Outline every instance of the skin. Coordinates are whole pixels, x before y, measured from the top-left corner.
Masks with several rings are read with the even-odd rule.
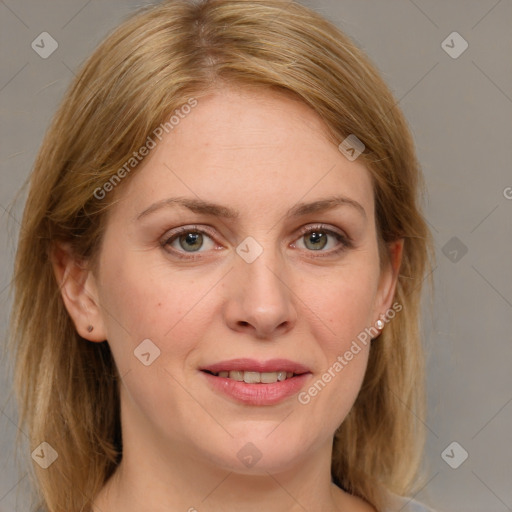
[[[370,343],[307,405],[300,404],[296,395],[270,407],[240,404],[211,389],[199,367],[231,358],[247,357],[262,360],[285,358],[307,365],[312,372],[305,389],[326,371],[366,327],[373,326],[392,304],[401,257],[402,240],[389,245],[387,264],[380,266],[371,176],[360,160],[350,161],[327,138],[322,120],[306,105],[276,92],[224,87],[199,99],[199,105],[152,151],[141,167],[114,193],[119,201],[110,213],[96,273],[79,264],[65,244],[56,247],[54,269],[62,287],[62,297],[80,335],[91,342],[108,341],[121,376],[121,400],[124,449],[122,464],[95,500],[95,511],[256,511],[309,510],[372,511],[374,507],[331,484],[330,471],[332,438],[357,398],[367,366]],[[163,207],[137,220],[138,215],[156,202],[177,196],[214,202],[239,212],[237,219],[195,213],[184,207]],[[299,202],[309,202],[332,197],[334,192],[360,204],[362,211],[348,204],[291,219],[285,213]],[[210,229],[197,246],[176,239],[164,245],[173,231],[180,226]],[[319,224],[352,240],[347,248],[335,236],[321,231],[328,243],[319,247],[299,230]],[[137,346],[148,337],[161,350],[160,356],[148,367],[133,356]],[[238,245],[251,235],[264,251],[254,262],[248,263],[235,252]],[[237,452],[249,442],[256,446],[262,458],[250,469],[237,458]]]

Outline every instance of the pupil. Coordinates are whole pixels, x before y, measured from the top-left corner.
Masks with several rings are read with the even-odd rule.
[[[189,233],[184,236],[180,237],[182,242],[184,240],[188,248],[196,249],[200,248],[202,244],[202,235],[199,233]],[[185,250],[187,250],[187,247],[184,247],[183,246],[183,243],[182,246]]]
[[[325,246],[326,239],[324,233],[312,232],[309,236],[309,241],[311,241],[315,249],[322,248]]]

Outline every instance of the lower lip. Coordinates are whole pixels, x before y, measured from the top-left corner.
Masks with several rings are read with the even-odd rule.
[[[222,377],[218,377],[205,372],[201,372],[205,377],[214,390],[219,391],[229,397],[245,404],[254,405],[272,405],[280,402],[298,393],[303,386],[311,373],[302,374],[276,383],[264,384],[250,384],[232,379]]]

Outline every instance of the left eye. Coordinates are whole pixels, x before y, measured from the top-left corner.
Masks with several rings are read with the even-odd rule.
[[[343,235],[328,229],[321,227],[317,227],[313,228],[309,228],[301,234],[297,242],[302,242],[303,246],[298,248],[304,248],[313,251],[331,252],[329,251],[339,249],[340,243],[343,248],[349,245],[348,241]],[[330,244],[331,247],[326,247]],[[321,251],[326,248],[326,251]]]

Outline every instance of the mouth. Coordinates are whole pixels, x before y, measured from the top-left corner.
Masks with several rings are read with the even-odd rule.
[[[244,382],[248,384],[270,384],[283,381],[303,374],[301,373],[287,372],[283,370],[275,372],[240,371],[237,370],[214,372],[207,370],[203,370],[204,372],[217,377],[225,378],[240,382]]]
[[[248,405],[273,405],[299,392],[312,373],[306,366],[289,360],[279,359],[264,362],[247,359],[237,359],[222,362],[200,368],[212,390],[234,401]]]

